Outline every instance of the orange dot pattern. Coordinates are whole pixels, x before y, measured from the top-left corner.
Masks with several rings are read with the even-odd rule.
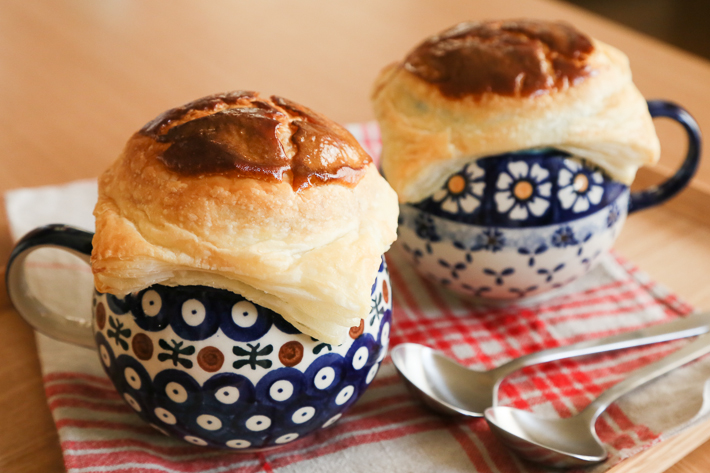
[[[303,346],[300,342],[296,341],[290,341],[281,346],[278,356],[280,361],[284,366],[288,367],[292,367],[300,363],[303,357],[304,350]]]
[[[206,372],[216,372],[221,368],[224,362],[224,355],[218,348],[211,346],[207,346],[200,350],[197,356],[198,365]]]
[[[101,302],[99,302],[96,307],[95,312],[95,318],[97,326],[100,330],[104,329],[106,322],[106,310],[104,304]]]
[[[154,346],[152,340],[145,334],[141,333],[137,333],[132,340],[132,348],[134,353],[138,359],[143,360],[147,360],[151,359],[154,350]]]

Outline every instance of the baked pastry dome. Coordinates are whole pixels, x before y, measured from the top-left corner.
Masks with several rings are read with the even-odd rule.
[[[370,312],[370,290],[384,253],[395,239],[398,213],[396,195],[351,134],[328,118],[280,97],[262,98],[258,93],[241,91],[210,96],[165,112],[131,137],[121,155],[99,179],[99,198],[95,209],[96,225],[91,261],[97,291],[122,295],[154,285],[202,285],[230,290],[278,313],[304,333],[330,343],[338,343]]]
[[[554,147],[590,161],[606,170],[615,179],[628,185],[632,182],[639,166],[656,163],[660,152],[659,144],[645,100],[633,83],[627,57],[617,49],[587,36],[566,23],[529,20],[462,23],[425,40],[402,61],[386,67],[376,80],[372,94],[374,110],[381,129],[383,148],[381,160],[383,173],[403,202],[418,202],[432,194],[442,186],[448,177],[470,162],[482,157],[532,148]]]

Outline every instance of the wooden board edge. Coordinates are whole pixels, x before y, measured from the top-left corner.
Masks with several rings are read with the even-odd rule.
[[[624,461],[611,469],[607,473],[662,473],[676,464],[710,439],[710,420],[707,420],[669,439],[665,440],[654,446]]]

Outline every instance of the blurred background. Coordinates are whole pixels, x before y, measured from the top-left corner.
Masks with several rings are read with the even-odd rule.
[[[281,95],[311,107],[342,123],[369,121],[373,118],[369,100],[371,85],[382,67],[400,58],[425,37],[463,20],[526,17],[568,21],[583,31],[624,51],[629,57],[635,82],[645,97],[668,99],[687,106],[705,128],[710,126],[710,97],[704,98],[710,72],[704,59],[710,59],[710,0],[583,0],[551,1],[529,0],[426,0],[292,1],[266,0],[260,2],[213,0],[209,2],[171,1],[169,8],[159,0],[75,0],[71,2],[0,0],[0,128],[0,156],[7,156],[0,178],[0,190],[26,186],[53,184],[99,175],[121,150],[126,139],[149,119],[171,107],[217,91],[248,89]],[[670,175],[684,155],[679,127],[657,121],[664,149],[659,173]],[[707,182],[710,192],[710,160],[706,160],[699,171],[699,180]]]
[[[710,59],[710,29],[707,24],[710,19],[710,0],[566,0],[566,3],[571,3],[624,25],[695,54]]]

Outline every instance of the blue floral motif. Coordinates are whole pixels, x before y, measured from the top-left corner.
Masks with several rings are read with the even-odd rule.
[[[437,234],[436,226],[432,217],[425,213],[421,212],[417,216],[415,222],[415,231],[418,236],[423,239],[431,242],[435,242],[440,241],[441,237]]]
[[[462,262],[454,263],[449,263],[443,259],[439,259],[439,264],[446,269],[451,271],[451,276],[454,280],[459,278],[459,271],[462,271],[466,269],[466,264]]]
[[[533,267],[536,262],[535,257],[543,253],[548,250],[548,246],[543,243],[533,250],[526,248],[519,248],[518,253],[522,255],[530,256],[528,262],[528,266]]]
[[[128,345],[127,341],[123,339],[124,336],[127,340],[131,335],[131,330],[124,327],[123,323],[117,320],[115,321],[113,317],[109,316],[109,324],[113,330],[109,329],[107,332],[109,338],[114,338],[117,345],[120,345],[124,350],[128,350],[129,345]]]
[[[445,220],[494,228],[521,228],[530,225],[559,225],[579,218],[615,201],[621,195],[628,192],[628,186],[613,180],[600,168],[582,159],[574,158],[568,153],[552,148],[544,148],[482,157],[451,175],[438,191],[418,202],[409,204],[414,208]],[[404,222],[412,227],[413,221]]]
[[[565,263],[560,263],[552,269],[549,269],[541,268],[537,270],[537,274],[546,276],[546,282],[551,282],[555,274],[561,270],[565,267]]]
[[[598,167],[563,151],[547,148],[482,157],[475,162],[484,172],[485,186],[479,206],[470,214],[458,207],[456,215],[441,209],[444,200],[435,201],[432,195],[422,201],[401,204],[402,230],[400,244],[406,251],[406,256],[423,276],[462,294],[513,300],[548,290],[583,274],[597,262],[591,255],[597,250],[606,251],[613,241],[626,215],[630,194],[629,187],[613,179]],[[505,256],[500,262],[497,256],[501,254]]]
[[[441,210],[447,213],[455,215],[460,213],[471,214],[479,207],[482,200],[485,187],[484,176],[484,171],[475,163],[470,163],[464,167],[462,171],[449,177],[446,183],[442,188],[432,195],[432,200],[440,204]]]
[[[471,247],[471,251],[476,251],[485,250],[495,252],[502,250],[505,245],[506,241],[504,234],[499,230],[495,228],[490,228],[483,231],[476,239],[476,243]]]
[[[511,161],[499,175],[497,180],[495,198],[497,211],[508,216],[512,220],[527,220],[530,214],[536,217],[540,217],[545,214],[550,206],[551,187],[550,174],[549,170],[535,163],[530,166],[526,161]]]
[[[561,248],[569,246],[578,244],[578,242],[571,227],[567,226],[564,226],[555,231],[551,239],[551,244],[556,247]]]
[[[498,272],[489,268],[484,268],[483,270],[484,274],[495,277],[495,285],[503,285],[504,283],[503,278],[510,275],[514,274],[515,268],[510,267],[502,270],[503,271]]]
[[[559,170],[558,179],[559,190],[557,195],[563,209],[571,209],[575,213],[585,212],[590,209],[591,205],[596,205],[601,202],[604,191],[604,177],[601,170],[588,167],[573,159],[564,159],[564,166]]]
[[[159,339],[159,346],[167,352],[158,354],[158,360],[162,362],[163,361],[171,360],[174,366],[178,366],[178,363],[188,369],[193,366],[193,362],[186,357],[195,354],[195,347],[190,345],[183,347],[184,341],[178,341],[171,339],[172,346],[163,339]]]
[[[247,344],[249,351],[246,350],[238,346],[233,346],[233,353],[238,357],[246,357],[246,359],[233,362],[234,369],[239,369],[248,364],[252,370],[256,370],[257,365],[263,368],[267,369],[271,367],[272,361],[268,359],[259,359],[259,357],[265,357],[272,353],[273,349],[272,345],[268,345],[260,349],[261,343],[255,344],[257,345]]]

